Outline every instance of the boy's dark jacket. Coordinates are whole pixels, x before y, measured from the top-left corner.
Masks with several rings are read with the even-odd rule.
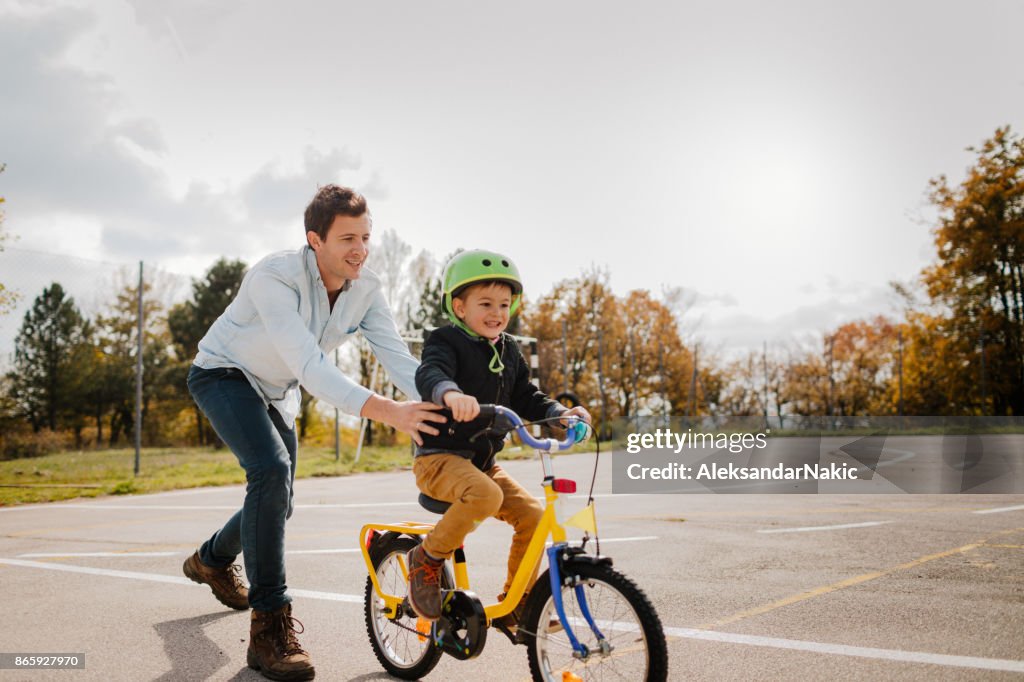
[[[443,394],[452,388],[474,397],[482,404],[499,404],[512,408],[527,422],[561,414],[566,408],[545,394],[529,380],[529,370],[518,344],[510,335],[503,333],[496,343],[504,369],[499,375],[488,369],[494,355],[489,342],[484,338],[472,336],[454,325],[433,330],[424,345],[421,363],[415,375],[416,387],[422,398],[443,405]],[[479,418],[470,422],[453,421],[449,409],[440,412],[449,419],[448,423],[436,425],[441,433],[436,436],[422,434],[423,444],[417,451],[417,456],[444,452],[458,454],[472,459],[477,468],[486,471],[493,466],[495,454],[503,448],[503,438],[485,433],[470,442],[470,438],[489,427],[491,419]]]

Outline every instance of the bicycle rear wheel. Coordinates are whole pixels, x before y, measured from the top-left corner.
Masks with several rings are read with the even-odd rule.
[[[384,612],[385,604],[375,592],[372,581],[368,576],[365,591],[364,607],[367,631],[374,653],[387,672],[396,677],[408,680],[416,680],[426,675],[435,667],[442,655],[441,650],[434,646],[431,637],[431,623],[419,618],[411,609],[400,604],[401,614],[396,618],[391,618]],[[378,541],[371,550],[371,560],[381,587],[387,594],[402,595],[407,594],[408,584],[399,559],[404,563],[406,553],[415,547],[417,542],[411,538],[387,534]],[[441,582],[446,585],[451,584],[446,571]]]
[[[632,581],[607,565],[574,564],[571,573],[578,578],[588,610],[603,637],[602,642],[589,625],[573,585],[562,585],[562,598],[568,624],[578,641],[587,648],[588,654],[582,657],[574,652],[567,633],[562,629],[551,593],[549,574],[545,571],[534,587],[525,635],[532,678],[539,682],[561,682],[565,680],[642,680],[660,682],[667,679],[667,647],[660,619],[647,597]]]

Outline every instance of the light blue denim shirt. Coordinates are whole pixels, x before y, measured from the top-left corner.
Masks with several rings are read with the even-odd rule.
[[[279,411],[286,423],[293,424],[300,408],[300,385],[315,397],[356,416],[373,392],[348,378],[333,363],[328,355],[359,330],[397,387],[412,400],[419,400],[414,378],[418,364],[399,335],[377,275],[364,267],[359,278],[348,283],[331,310],[314,252],[308,245],[299,250],[274,253],[257,263],[245,276],[236,297],[202,338],[194,363],[201,368],[235,367],[242,371],[259,394]]]

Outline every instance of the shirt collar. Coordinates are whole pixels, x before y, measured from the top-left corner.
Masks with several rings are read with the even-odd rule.
[[[324,284],[317,264],[315,251],[307,244],[302,248],[305,252],[305,259],[306,265],[312,279],[326,289]],[[348,291],[352,285],[352,280],[346,280],[340,291],[343,293]]]

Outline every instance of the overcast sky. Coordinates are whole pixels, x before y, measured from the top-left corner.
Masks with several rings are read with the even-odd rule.
[[[929,179],[944,173],[959,183],[972,157],[964,148],[979,144],[1003,124],[1024,130],[1024,60],[1019,49],[1024,2],[508,2],[224,2],[140,0],[78,3],[0,2],[0,161],[8,165],[0,184],[15,248],[117,263],[144,260],[185,275],[200,275],[219,255],[255,261],[267,253],[303,244],[302,210],[319,183],[351,183],[369,196],[377,230],[394,229],[405,241],[440,258],[459,247],[500,249],[518,261],[532,299],[591,265],[607,266],[615,291],[685,287],[696,304],[687,316],[713,346],[742,349],[828,329],[847,319],[891,311],[890,280],[910,281],[934,256],[926,195]],[[13,277],[9,250],[3,278]]]

